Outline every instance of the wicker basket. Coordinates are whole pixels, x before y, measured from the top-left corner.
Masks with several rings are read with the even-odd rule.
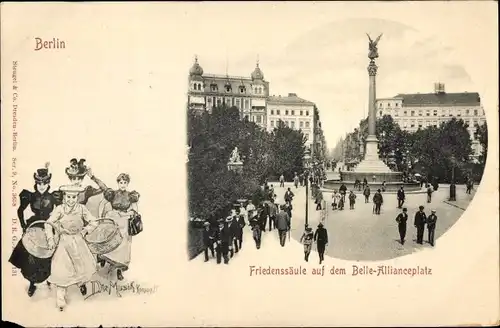
[[[118,226],[112,219],[97,219],[98,223],[99,222],[97,227],[90,233],[85,236],[85,241],[87,242],[88,246],[93,254],[102,255],[106,254],[115,250],[123,241],[123,237],[120,231]]]
[[[33,222],[27,227],[25,232],[22,237],[22,243],[28,253],[37,258],[46,259],[52,257],[55,251],[56,247],[49,249],[44,227],[36,227],[33,225],[43,223],[48,224],[54,228],[54,242],[56,246],[59,242],[60,236],[58,230],[52,223],[43,220],[39,220]]]

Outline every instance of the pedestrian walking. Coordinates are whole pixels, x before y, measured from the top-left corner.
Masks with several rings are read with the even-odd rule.
[[[246,210],[248,217],[249,220],[253,219],[256,215],[256,208],[252,201],[251,200],[247,206]]]
[[[404,188],[405,187],[401,186],[397,193],[398,204],[398,208],[400,208],[403,206],[405,199],[405,195]]]
[[[326,247],[328,244],[328,233],[324,226],[322,222],[320,222],[314,234],[314,241],[316,242],[318,254],[319,254],[319,264],[321,264],[324,260],[324,255]]]
[[[349,203],[351,211],[353,209],[354,209],[355,204],[355,200],[357,196],[354,194],[353,190],[351,190],[349,196]]]
[[[216,258],[217,264],[220,264],[223,257],[225,265],[229,263],[229,255],[228,257],[229,249],[229,245],[231,240],[231,236],[229,231],[227,227],[224,223],[224,219],[219,219],[219,226],[216,232],[216,245],[217,243],[216,252]]]
[[[371,192],[370,193],[370,188],[367,183],[366,186],[364,188],[363,194],[365,198],[365,203],[369,203],[369,199]]]
[[[306,224],[305,229],[305,230],[301,238],[300,237],[300,242],[303,243],[304,247],[304,259],[307,263],[309,258],[309,257],[312,247],[312,245],[314,237],[314,233],[312,232],[312,228],[307,225]]]
[[[283,247],[285,246],[286,238],[286,234],[287,232],[290,228],[290,222],[291,224],[290,218],[288,214],[285,210],[285,206],[283,205],[282,205],[279,213],[277,214],[276,219],[276,226],[277,228],[281,246]]]
[[[407,208],[403,208],[401,214],[400,212],[396,218],[396,222],[398,223],[398,228],[400,237],[400,241],[402,245],[404,245],[407,228],[407,221],[408,219]]]
[[[431,213],[432,214],[428,216],[426,221],[427,225],[428,233],[428,242],[432,245],[430,246],[434,246],[434,244],[435,230],[437,221],[436,210],[432,210]]]
[[[375,193],[373,197],[374,209],[375,214],[380,215],[381,205],[382,207],[383,201],[383,197],[379,188],[376,193]]]
[[[283,174],[282,174],[279,179],[280,185],[280,187],[284,187],[284,185],[285,179]]]
[[[382,192],[385,192],[386,190],[386,181],[383,181],[381,188]]]
[[[424,206],[419,206],[419,211],[415,214],[414,223],[415,228],[416,226],[417,232],[417,243],[419,244],[423,244],[423,236],[425,227],[426,219],[426,215],[424,211]]]
[[[340,196],[337,192],[337,190],[334,190],[332,196],[332,210],[336,210],[338,206],[338,201],[339,203]]]
[[[368,182],[366,178],[366,176],[363,180],[363,187],[362,185],[363,189],[364,190],[367,185],[368,187]]]
[[[233,244],[236,236],[235,235],[235,230],[236,230],[233,224],[232,225],[233,219],[233,217],[232,216],[228,216],[225,221],[225,225],[228,232],[229,237],[228,246],[228,252],[231,258],[233,257],[235,253],[235,249],[233,248]]]
[[[274,200],[270,200],[272,201],[268,204],[269,208],[269,231],[276,227],[276,222],[275,222],[278,211],[277,205],[274,202]]]
[[[240,242],[243,231],[240,225],[239,220],[237,215],[236,215],[234,216],[233,216],[231,221],[229,224],[230,230],[233,238],[234,252],[234,253],[238,253],[240,249]]]
[[[287,203],[291,204],[292,200],[293,202],[293,197],[295,196],[293,192],[292,193],[291,188],[288,188],[286,192],[285,193],[284,197],[285,203]]]
[[[347,188],[344,183],[342,183],[339,189],[339,191],[343,200],[344,204],[345,203],[345,199],[347,191]]]
[[[296,189],[298,188],[299,182],[299,178],[296,172],[295,171],[294,180],[294,184]]]
[[[215,258],[214,245],[214,235],[213,231],[210,226],[210,222],[206,221],[204,224],[203,236],[204,248],[204,253],[205,259],[204,263],[209,261],[209,249],[213,258],[214,256]]]
[[[469,178],[468,177],[466,184],[466,192],[467,194],[471,194],[471,192],[473,189],[473,180]]]
[[[284,209],[287,214],[288,214],[290,221],[290,225],[291,227],[292,212],[293,208],[292,204],[284,204]]]
[[[427,203],[431,203],[432,198],[433,188],[429,183],[427,186]]]
[[[318,190],[317,194],[316,195],[316,199],[315,201],[316,205],[316,210],[322,210],[323,192],[322,194],[321,190]]]
[[[253,238],[255,242],[257,250],[258,249],[260,249],[261,245],[261,239],[262,233],[260,229],[260,227],[257,221],[255,219],[250,222]]]

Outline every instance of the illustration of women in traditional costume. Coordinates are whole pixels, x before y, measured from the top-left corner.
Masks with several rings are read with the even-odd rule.
[[[47,163],[44,168],[37,170],[34,174],[35,185],[34,186],[34,193],[25,189],[19,194],[20,204],[17,213],[24,234],[29,226],[45,229],[44,221],[47,220],[62,196],[60,192],[56,191],[52,193],[50,191],[50,183],[52,174],[48,172],[49,163]],[[14,249],[9,260],[14,266],[20,269],[24,278],[30,282],[28,290],[28,296],[32,296],[37,288],[35,284],[43,282],[49,277],[51,270],[51,258],[39,258],[29,253],[21,239]],[[24,212],[29,206],[33,214],[29,219],[25,220]],[[32,237],[36,239],[37,235]]]
[[[65,172],[69,179],[70,183],[74,184],[83,185],[83,180],[86,175],[93,181],[97,184],[99,188],[95,188],[89,185],[85,187],[84,191],[79,194],[78,199],[78,203],[86,205],[89,199],[94,196],[101,194],[105,190],[107,189],[106,185],[99,179],[93,175],[91,170],[87,167],[85,158],[78,160],[74,157],[70,162],[70,166],[66,168]]]
[[[122,243],[113,251],[99,257],[110,264],[110,272],[116,268],[117,280],[123,280],[123,272],[128,269],[131,259],[131,249],[132,237],[129,232],[129,220],[138,214],[138,208],[137,204],[140,196],[138,192],[134,191],[128,191],[127,188],[130,182],[130,177],[127,173],[122,173],[117,176],[118,190],[114,190],[111,188],[107,188],[104,193],[104,199],[108,202],[103,209],[102,217],[112,219],[118,226],[123,237]]]
[[[51,265],[51,274],[48,279],[52,284],[56,286],[56,305],[62,312],[66,304],[66,292],[68,287],[74,285],[78,285],[82,294],[86,295],[86,288],[85,283],[89,281],[93,275],[97,270],[96,260],[89,247],[84,239],[85,235],[92,232],[97,226],[97,219],[93,217],[87,208],[78,202],[79,195],[87,189],[79,185],[67,185],[60,188],[63,193],[63,204],[56,207],[51,214],[47,221],[45,230],[48,245],[50,249],[55,249]],[[57,227],[56,231],[59,233],[59,240],[56,246],[55,238],[51,226]]]

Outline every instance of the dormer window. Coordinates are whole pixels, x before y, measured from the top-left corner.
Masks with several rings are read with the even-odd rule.
[[[212,92],[216,92],[218,91],[218,87],[216,83],[213,83],[210,85],[211,89]]]
[[[225,91],[229,93],[230,91],[231,93],[232,87],[229,81],[227,81],[224,87],[225,87]]]
[[[244,85],[241,85],[239,88],[240,93],[242,93],[242,94],[246,92],[246,89]]]

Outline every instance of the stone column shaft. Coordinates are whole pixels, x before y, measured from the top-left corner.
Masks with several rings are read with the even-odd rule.
[[[376,135],[376,110],[377,112],[376,105],[376,79],[377,67],[373,59],[368,66],[369,80],[369,97],[368,110],[369,114],[368,119],[368,135],[373,139]]]

